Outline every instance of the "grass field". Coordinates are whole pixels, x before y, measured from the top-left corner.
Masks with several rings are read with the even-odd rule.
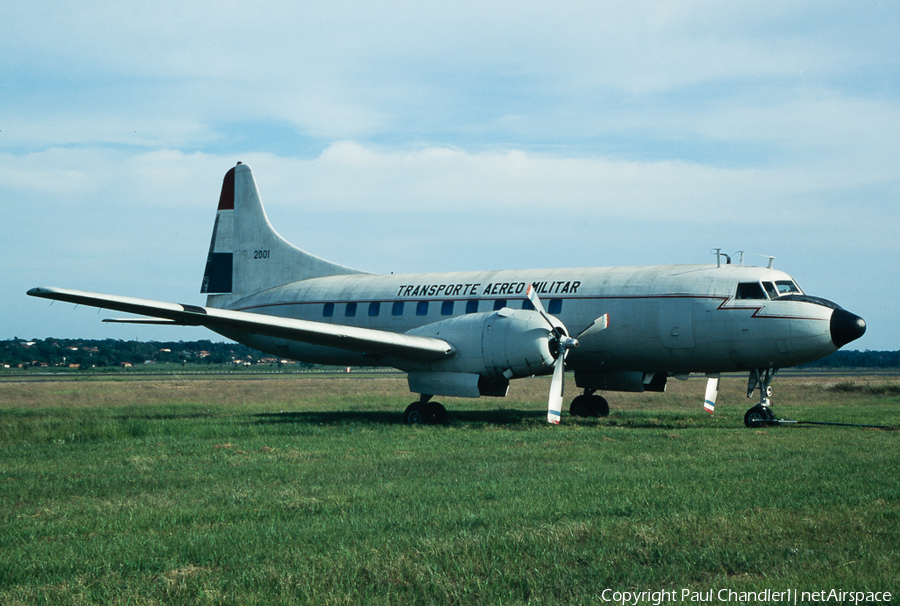
[[[446,426],[406,427],[398,422],[410,398],[402,375],[342,376],[0,382],[0,604],[364,604],[603,604],[604,590],[830,590],[900,592],[900,432],[833,426],[743,427],[746,378],[724,378],[715,416],[702,412],[703,380],[672,381],[666,394],[608,394],[612,411],[608,419],[564,419],[560,427],[545,424],[547,378],[515,382],[507,399],[442,399],[451,414]],[[806,420],[900,426],[900,377],[796,373],[776,378],[774,404],[778,416]]]

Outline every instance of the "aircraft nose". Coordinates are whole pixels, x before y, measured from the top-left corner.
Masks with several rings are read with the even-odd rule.
[[[830,323],[830,330],[833,343],[838,348],[863,336],[866,330],[866,322],[860,317],[843,309],[838,308],[834,310]]]

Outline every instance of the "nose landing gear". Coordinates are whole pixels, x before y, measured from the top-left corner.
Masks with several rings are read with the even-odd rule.
[[[750,372],[748,383],[747,397],[752,398],[754,390],[759,389],[759,403],[748,410],[744,416],[745,426],[749,428],[767,426],[776,420],[775,414],[770,408],[770,398],[772,394],[771,383],[778,369],[773,368],[757,369]]]

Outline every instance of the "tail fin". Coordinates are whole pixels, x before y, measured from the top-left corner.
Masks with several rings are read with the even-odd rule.
[[[208,294],[207,306],[221,308],[249,294],[298,280],[334,275],[363,273],[316,257],[294,246],[281,237],[270,224],[264,210],[250,166],[239,163],[225,174],[200,293]]]

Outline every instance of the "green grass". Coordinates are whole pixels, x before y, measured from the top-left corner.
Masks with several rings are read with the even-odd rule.
[[[667,394],[609,394],[612,413],[607,419],[574,420],[552,427],[543,422],[547,379],[521,382],[507,400],[443,400],[452,415],[448,426],[412,428],[398,424],[408,398],[402,378],[316,378],[0,383],[0,603],[5,604],[266,604],[289,603],[340,604],[561,604],[598,603],[602,590],[709,589],[816,591],[829,588],[900,592],[900,432],[834,427],[743,428],[745,381],[726,379],[714,417],[701,412],[702,381],[674,382]],[[892,378],[830,379],[794,375],[775,382],[779,415],[802,419],[900,425],[900,401]]]

